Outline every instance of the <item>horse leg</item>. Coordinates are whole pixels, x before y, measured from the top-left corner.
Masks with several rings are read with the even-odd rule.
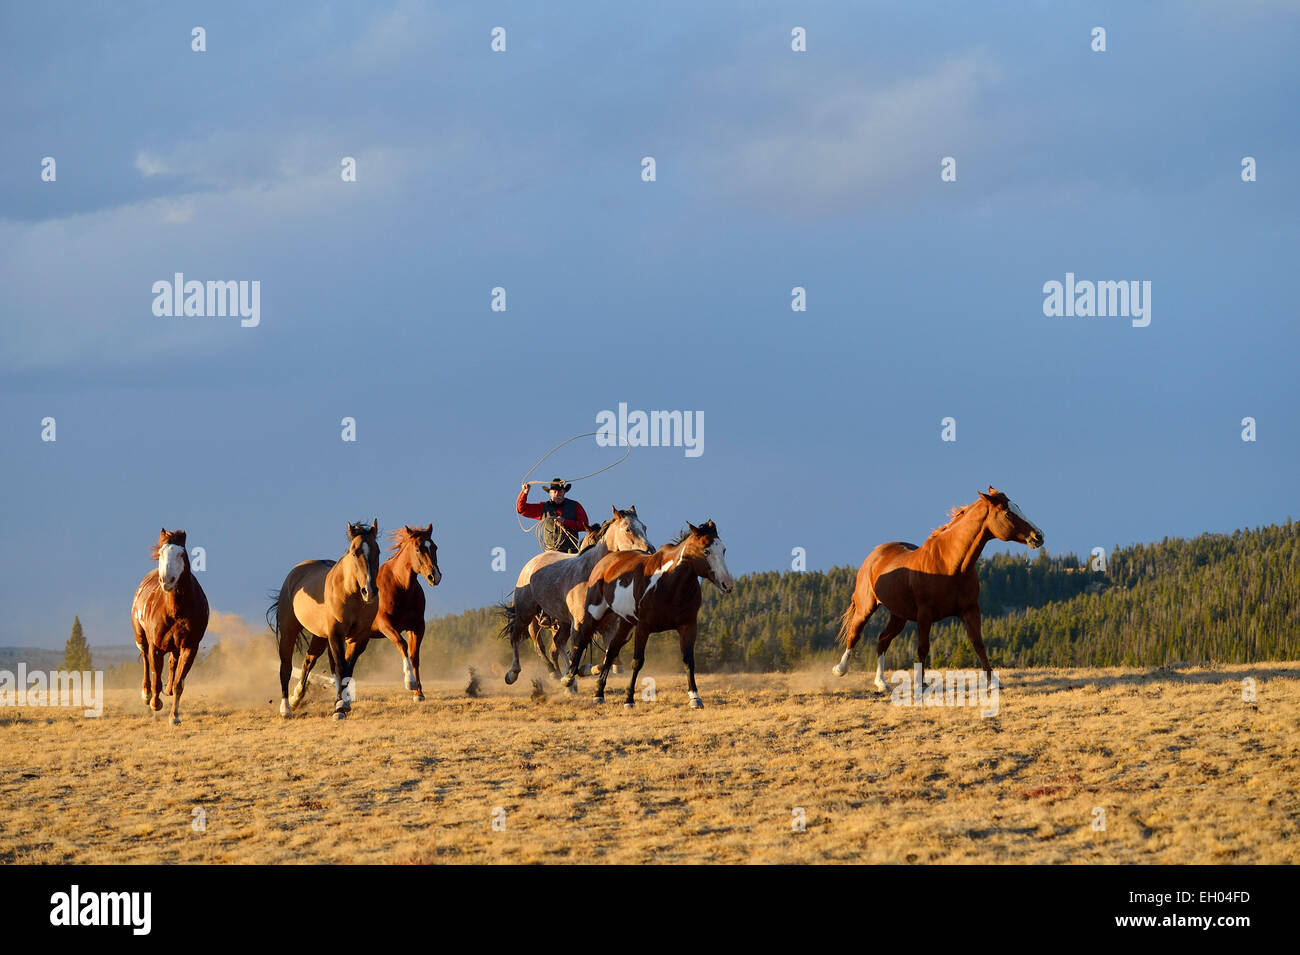
[[[604,703],[604,691],[611,667],[613,657],[612,653],[607,653],[597,677],[597,686],[594,698],[597,703]],[[610,649],[620,648],[628,639],[632,631],[632,625],[619,617],[617,628],[614,635],[611,639]]]
[[[285,718],[291,718],[293,704],[290,703],[289,684],[292,672],[293,657],[298,638],[303,628],[282,597],[277,608],[277,631],[279,635],[280,667],[280,682],[282,693],[280,708],[280,715]]]
[[[846,613],[841,633],[845,636],[846,648],[840,660],[833,668],[834,675],[843,676],[847,671],[851,655],[868,620],[881,604],[870,591],[860,603],[858,594],[855,589],[849,609]]]
[[[184,644],[179,655],[179,664],[176,663],[176,656],[173,657],[174,676],[173,691],[173,702],[171,712],[171,725],[180,725],[179,709],[185,679],[197,655],[197,645]]]
[[[316,663],[321,652],[328,644],[323,638],[313,636],[305,655],[298,684],[289,700],[289,707],[298,707],[304,697],[307,689],[309,676]]]
[[[581,620],[574,641],[574,646],[567,673],[562,677],[561,682],[565,687],[571,686],[576,678],[581,662],[581,658],[591,641],[593,633],[599,621],[595,613],[604,613],[605,608],[603,604],[598,607],[588,607]]]
[[[883,658],[891,642],[906,626],[907,618],[891,612],[889,619],[877,642],[877,668],[873,684],[878,691],[887,689],[884,679],[883,664]]]
[[[151,659],[150,672],[151,682],[149,706],[154,712],[162,710],[162,703],[160,699],[162,676],[162,671],[164,664],[164,651],[158,648],[151,647]]]
[[[178,653],[174,652],[169,655],[170,668],[168,680],[163,690],[163,694],[172,697],[176,680],[178,657]]]
[[[962,613],[961,617],[973,648],[985,673],[989,687],[993,687],[993,678],[986,651],[982,638],[982,622],[980,608],[977,606]]]
[[[930,642],[929,637],[932,622],[931,615],[928,609],[920,608],[918,612],[917,623],[918,636],[917,659],[920,665],[920,677],[922,692],[924,692],[924,683],[925,669],[929,661]]]
[[[425,698],[422,691],[422,686],[419,673],[419,657],[420,645],[423,634],[423,626],[420,631],[410,630],[406,631],[408,643],[408,655],[411,662],[413,682],[413,699],[417,702],[423,702]]]
[[[149,698],[149,658],[148,654],[147,643],[142,634],[137,634],[136,639],[137,646],[140,652],[143,666],[143,672],[141,694],[143,702],[148,706]]]
[[[703,708],[703,703],[696,685],[694,649],[697,632],[697,621],[693,619],[688,623],[684,624],[678,628],[683,662],[687,672],[688,680],[689,707],[696,709]]]
[[[626,694],[625,703],[625,708],[630,709],[634,708],[636,687],[640,672],[644,663],[645,651],[650,633],[643,625],[638,624],[636,628],[634,647],[634,659],[633,670]],[[623,642],[615,644],[611,639],[602,668],[602,674],[612,669],[614,659]]]
[[[350,696],[350,671],[346,665],[346,649],[344,635],[336,628],[331,628],[331,633],[328,639],[328,647],[331,657],[331,663],[334,670],[334,680],[336,692],[336,699],[334,709],[334,719],[339,720],[346,718],[350,709],[350,700],[345,697],[345,688]],[[345,676],[348,680],[346,686],[344,680]]]
[[[572,635],[573,629],[571,623],[565,622],[553,633],[552,650],[555,659],[553,677],[559,678],[561,674],[569,670],[572,662],[566,650]],[[566,692],[573,696],[577,693],[577,687],[571,684],[566,687]]]
[[[404,687],[408,690],[415,690],[416,688],[412,664],[404,635],[400,632],[387,620],[375,619],[375,629],[395,644],[402,655],[402,664],[404,676]]]
[[[368,644],[369,636],[364,634],[360,637],[345,641],[343,655],[335,660],[338,665],[336,676],[339,694],[335,709],[335,719],[342,719],[346,716],[357,697],[356,683],[353,674],[357,661]]]

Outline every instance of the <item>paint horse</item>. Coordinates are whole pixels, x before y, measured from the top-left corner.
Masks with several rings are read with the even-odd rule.
[[[179,707],[185,680],[195,659],[209,620],[209,607],[205,594],[193,574],[187,552],[185,531],[160,529],[159,540],[153,547],[150,557],[158,563],[142,580],[134,596],[131,612],[134,637],[143,662],[142,699],[155,712],[163,708],[159,697],[164,654],[170,654],[170,673],[167,686],[162,692],[172,697],[171,724],[180,725]]]
[[[356,659],[371,635],[379,606],[377,581],[379,546],[377,542],[378,520],[369,525],[348,523],[348,549],[339,560],[310,560],[297,564],[288,574],[276,600],[267,611],[267,619],[278,638],[280,655],[281,717],[291,717],[294,704],[290,701],[288,688],[295,646],[308,650],[313,638],[322,638],[336,663],[335,676],[336,697],[334,719],[347,717],[353,696],[352,674]],[[310,667],[304,662],[303,679],[294,698],[299,701]]]
[[[948,523],[932,532],[920,547],[906,542],[891,542],[875,547],[860,567],[849,609],[843,614],[839,637],[847,646],[833,673],[842,677],[847,670],[850,657],[868,619],[882,604],[891,614],[877,642],[876,689],[885,690],[882,659],[890,644],[909,620],[916,622],[918,634],[917,658],[923,670],[928,663],[930,629],[934,623],[951,616],[960,617],[987,679],[992,683],[992,673],[982,639],[977,563],[984,546],[991,540],[1013,541],[1037,548],[1043,545],[1045,535],[1001,492],[990,486],[975,502],[951,511]]]
[[[635,551],[649,553],[651,548],[646,538],[646,531],[633,506],[626,510],[611,507],[612,517],[585,535],[577,555],[548,550],[531,559],[520,572],[511,602],[502,608],[504,619],[502,635],[510,638],[513,654],[512,666],[505,674],[506,684],[514,684],[520,672],[519,645],[526,631],[555,676],[559,677],[570,666],[565,650],[576,620],[580,619],[588,576],[595,565],[610,553]],[[540,641],[540,630],[544,627],[554,630],[550,654],[544,650]]]
[[[646,644],[651,633],[674,629],[678,632],[683,663],[688,677],[689,707],[704,707],[695,680],[694,646],[697,632],[697,616],[703,598],[699,578],[708,579],[724,593],[731,593],[735,582],[725,563],[725,549],[712,519],[699,527],[691,525],[675,540],[651,554],[629,553],[610,554],[595,565],[588,579],[584,607],[569,673],[564,678],[565,685],[570,685],[578,669],[578,662],[604,616],[612,615],[619,620],[599,672],[595,701],[604,703],[604,689],[613,662],[635,627],[634,666],[624,705],[632,709],[639,673],[644,663]]]

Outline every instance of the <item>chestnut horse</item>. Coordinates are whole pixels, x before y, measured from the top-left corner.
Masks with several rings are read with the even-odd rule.
[[[159,695],[164,654],[171,654],[169,680],[164,693],[172,697],[171,724],[180,725],[179,708],[185,679],[194,661],[209,620],[209,607],[204,593],[193,574],[187,552],[185,531],[160,529],[158,542],[152,547],[151,558],[158,563],[142,580],[134,596],[131,613],[134,638],[143,660],[142,698],[153,711],[161,711],[162,705]]]
[[[419,675],[419,651],[425,628],[424,618],[425,596],[417,578],[424,577],[431,586],[437,586],[442,578],[436,559],[437,548],[432,539],[432,523],[423,528],[404,527],[392,535],[394,554],[379,567],[377,579],[379,605],[374,620],[374,630],[364,638],[357,638],[353,664],[366,648],[370,639],[381,634],[392,640],[402,654],[405,687],[412,692],[417,703],[424,700]],[[313,635],[307,650],[298,685],[290,699],[290,707],[298,706],[306,690],[308,678],[321,652],[329,648],[326,639]],[[331,671],[337,671],[336,657],[330,652]]]
[[[682,658],[688,677],[689,707],[698,709],[704,706],[696,685],[694,655],[698,612],[703,598],[699,578],[707,578],[724,593],[730,593],[735,583],[725,564],[725,549],[712,519],[699,527],[691,525],[677,539],[649,555],[635,552],[611,553],[596,564],[588,579],[583,613],[568,674],[562,680],[570,686],[577,672],[582,654],[604,616],[611,613],[619,620],[601,665],[595,699],[604,703],[604,690],[611,666],[635,626],[634,664],[624,706],[633,708],[638,675],[644,663],[646,644],[651,633],[674,629],[678,631]]]
[[[301,562],[288,573],[276,600],[267,611],[267,620],[278,637],[280,654],[281,716],[288,718],[293,714],[288,687],[295,647],[301,644],[305,650],[311,637],[323,638],[336,662],[334,719],[342,719],[347,716],[353,696],[352,673],[359,650],[369,639],[379,604],[377,582],[379,546],[377,542],[378,527],[377,519],[370,525],[348,523],[348,550],[338,561],[312,560]],[[304,664],[303,685],[309,668]]]
[[[991,540],[1014,541],[1037,549],[1044,543],[1044,533],[1021,513],[1005,494],[991,487],[974,502],[951,511],[948,523],[932,532],[920,547],[904,542],[885,543],[875,548],[860,566],[850,606],[843,616],[839,636],[847,647],[832,672],[839,677],[846,673],[850,657],[868,619],[882,605],[889,611],[889,619],[877,642],[876,689],[885,690],[882,659],[892,641],[909,621],[916,621],[918,634],[917,657],[923,671],[928,662],[931,624],[952,616],[960,617],[987,679],[992,683],[992,673],[982,639],[977,562],[984,546]]]
[[[611,506],[611,519],[589,529],[576,555],[549,550],[532,558],[520,571],[511,602],[500,609],[504,619],[501,634],[510,638],[513,654],[512,663],[504,678],[507,684],[514,684],[520,672],[519,645],[526,630],[555,677],[559,678],[570,665],[564,651],[576,622],[581,617],[587,580],[592,568],[609,553],[635,551],[649,554],[651,550],[643,523],[633,506],[623,511]],[[545,652],[540,639],[540,630],[544,627],[554,631],[550,653]]]

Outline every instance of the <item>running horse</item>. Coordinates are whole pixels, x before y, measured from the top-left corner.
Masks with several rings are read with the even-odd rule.
[[[425,597],[417,579],[422,576],[433,586],[438,586],[442,576],[436,562],[437,547],[432,540],[432,523],[424,528],[405,527],[392,535],[394,555],[380,566],[377,577],[379,604],[374,621],[374,631],[354,640],[353,668],[373,637],[383,635],[392,640],[402,654],[405,688],[412,691],[414,700],[421,703],[424,699],[419,676],[419,649],[424,633]],[[291,708],[298,706],[306,692],[309,677],[322,651],[328,650],[328,641],[314,634],[307,648],[298,686],[288,700]],[[336,658],[331,650],[329,656],[331,671],[337,672]]]
[[[371,525],[347,524],[348,549],[338,561],[311,560],[298,563],[288,574],[276,600],[267,611],[267,620],[278,637],[280,656],[281,716],[288,718],[300,698],[311,665],[304,661],[302,682],[291,703],[288,687],[296,645],[308,650],[317,638],[328,647],[335,664],[336,699],[333,718],[342,719],[348,715],[353,695],[352,675],[357,657],[371,635],[379,606],[377,584],[379,547],[377,541],[378,528],[377,519]]]
[[[155,712],[163,708],[159,697],[164,654],[170,654],[170,675],[164,693],[172,697],[171,724],[180,725],[179,709],[185,679],[195,659],[209,620],[209,607],[204,592],[193,574],[187,552],[185,531],[160,529],[158,541],[152,548],[151,557],[158,565],[141,580],[134,597],[131,612],[135,642],[140,651],[143,663],[142,700]]]
[[[569,662],[564,649],[581,614],[588,576],[595,565],[609,553],[633,551],[651,552],[644,525],[633,506],[623,511],[611,506],[612,516],[599,526],[593,525],[584,537],[577,555],[548,550],[532,558],[520,571],[511,602],[500,608],[504,619],[501,635],[510,638],[513,655],[511,667],[505,674],[506,684],[514,684],[520,672],[519,645],[526,631],[556,679],[568,668]],[[549,654],[541,645],[540,632],[544,627],[554,632]]]
[[[1044,544],[1044,533],[1021,513],[1005,494],[990,487],[975,502],[952,510],[948,523],[932,532],[920,547],[906,542],[891,542],[876,547],[861,564],[851,602],[842,619],[839,636],[847,648],[832,670],[837,677],[846,674],[850,657],[868,619],[882,604],[891,614],[877,642],[876,689],[885,690],[882,659],[892,641],[909,621],[916,621],[918,634],[917,658],[923,670],[928,663],[931,625],[948,617],[959,616],[990,685],[993,678],[982,638],[977,563],[984,546],[992,539],[1022,543],[1036,549]]]
[[[613,662],[635,627],[634,666],[625,701],[626,708],[633,708],[638,675],[644,663],[646,644],[651,633],[674,629],[678,632],[683,663],[688,677],[689,706],[696,709],[704,707],[695,680],[694,646],[697,632],[697,616],[703,598],[699,578],[708,579],[724,593],[731,593],[735,582],[725,563],[725,549],[712,519],[699,527],[689,524],[681,535],[652,554],[629,552],[610,554],[595,565],[587,582],[584,613],[581,619],[570,668],[562,682],[571,686],[582,655],[603,618],[610,614],[618,620],[599,673],[595,700],[603,704],[605,686]]]
[[[425,629],[425,597],[418,578],[423,577],[431,587],[438,586],[442,578],[437,562],[437,547],[432,538],[432,523],[422,528],[406,526],[392,536],[394,554],[380,568],[378,577],[379,607],[375,620],[375,631],[391,640],[402,654],[405,688],[413,692],[413,699],[418,702],[425,701],[419,675],[419,652]]]

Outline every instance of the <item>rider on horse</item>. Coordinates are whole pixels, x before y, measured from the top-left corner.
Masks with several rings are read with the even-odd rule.
[[[567,553],[576,553],[578,549],[578,535],[588,529],[588,518],[581,504],[571,499],[566,499],[565,495],[572,485],[556,477],[546,488],[550,495],[550,501],[527,503],[530,484],[524,483],[517,501],[517,513],[525,517],[542,521],[544,550],[556,550]]]

